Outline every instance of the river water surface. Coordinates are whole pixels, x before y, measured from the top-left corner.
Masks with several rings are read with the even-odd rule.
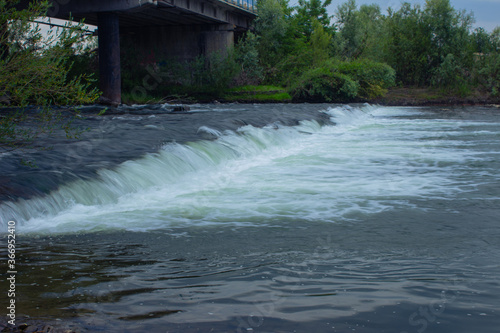
[[[16,221],[17,245],[17,316],[26,320],[37,319],[77,331],[106,332],[499,332],[500,320],[500,111],[494,107],[442,108],[417,108],[327,105],[198,105],[185,114],[172,115],[146,109],[89,119],[92,129],[81,145],[65,145],[37,155],[40,166],[36,171],[14,166],[15,156],[4,154],[0,160],[13,195],[6,195],[0,205],[1,226],[5,231],[9,220]],[[2,291],[1,304],[9,302]],[[3,277],[2,290],[9,289]]]

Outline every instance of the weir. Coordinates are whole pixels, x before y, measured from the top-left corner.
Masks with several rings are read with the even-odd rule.
[[[224,51],[233,45],[235,35],[248,29],[256,14],[255,0],[110,0],[106,1],[92,0],[51,0],[52,6],[47,16],[61,19],[84,20],[86,24],[98,25],[100,84],[103,95],[103,101],[112,104],[121,104],[120,41],[127,41],[136,45],[136,51],[145,54],[155,53],[165,59],[191,59],[218,51]],[[21,0],[20,7],[26,7],[30,0]]]
[[[497,107],[391,107],[302,104],[206,104],[185,113],[152,112],[161,106],[121,106],[117,109],[134,111],[75,120],[91,127],[79,143],[59,141],[36,157],[37,169],[19,166],[19,157],[34,157],[31,151],[0,155],[0,192],[24,177],[23,188],[33,188],[38,180],[46,191],[47,175],[80,174],[76,180],[65,182],[52,191],[31,198],[0,202],[0,235],[10,242],[3,245],[4,261],[19,278],[8,273],[0,298],[5,307],[0,326],[18,332],[10,321],[15,299],[16,325],[28,326],[25,332],[41,332],[50,326],[52,331],[128,332],[293,331],[299,326],[303,332],[352,331],[355,323],[366,333],[385,331],[410,332],[426,326],[429,332],[497,332],[500,325],[498,306],[500,262],[500,172],[500,119]],[[152,139],[162,142],[149,154],[131,153],[142,139],[151,148]],[[303,114],[322,114],[331,121],[322,125],[313,118]],[[90,165],[99,166],[95,174],[79,173]]]

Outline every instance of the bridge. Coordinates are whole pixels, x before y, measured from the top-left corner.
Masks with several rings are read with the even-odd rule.
[[[136,46],[137,50],[158,52],[165,58],[189,59],[201,55],[207,55],[215,51],[224,50],[233,45],[235,33],[246,31],[256,16],[255,0],[91,0],[51,0],[52,4],[47,16],[62,19],[85,20],[85,23],[98,26],[100,85],[104,99],[112,104],[121,104],[120,38]],[[26,3],[30,0],[25,0],[20,3]]]

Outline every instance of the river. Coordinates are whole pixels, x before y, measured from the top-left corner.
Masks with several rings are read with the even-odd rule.
[[[500,110],[495,107],[382,107],[370,105],[227,105],[194,105],[188,112],[172,113],[149,107],[134,107],[81,121],[90,127],[80,141],[48,140],[54,149],[40,152],[16,152],[0,156],[4,192],[0,204],[2,235],[7,229],[7,221],[16,222],[16,314],[19,320],[48,322],[58,328],[86,332],[437,332],[498,332],[500,317]],[[18,165],[20,157],[35,157],[38,169]],[[8,304],[6,279],[4,274],[0,304]],[[6,259],[7,245],[3,245],[0,251]]]

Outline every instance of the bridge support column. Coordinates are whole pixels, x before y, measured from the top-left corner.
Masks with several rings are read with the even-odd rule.
[[[98,14],[98,37],[99,59],[100,83],[100,87],[103,93],[102,98],[102,102],[116,105],[121,103],[121,82],[120,59],[120,43],[119,22],[119,18],[116,13],[108,12],[102,12]]]
[[[200,44],[201,49],[201,53],[207,56],[215,52],[219,52],[223,54],[227,54],[227,52],[234,44],[234,26],[229,24],[212,25],[206,31],[202,32],[202,41]]]

